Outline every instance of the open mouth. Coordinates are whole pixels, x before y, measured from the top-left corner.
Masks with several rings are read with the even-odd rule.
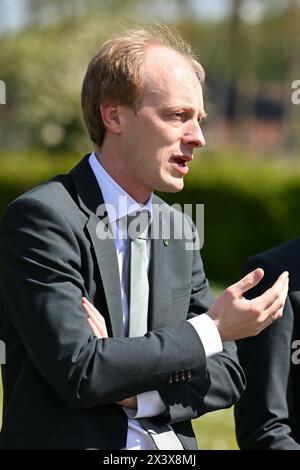
[[[172,156],[171,161],[179,165],[185,167],[183,166],[187,166],[188,162],[188,161],[183,158],[179,157],[173,157]]]
[[[191,159],[187,157],[173,156],[170,160],[171,163],[176,169],[180,174],[185,175],[188,173],[189,169],[188,164]]]

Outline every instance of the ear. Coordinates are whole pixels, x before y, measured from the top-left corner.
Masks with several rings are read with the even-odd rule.
[[[119,107],[117,104],[109,103],[102,103],[100,106],[100,110],[103,122],[106,128],[115,134],[119,134],[121,131],[120,120],[119,111]]]

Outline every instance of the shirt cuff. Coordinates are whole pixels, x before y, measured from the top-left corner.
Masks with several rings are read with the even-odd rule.
[[[192,324],[196,331],[201,341],[204,348],[205,354],[207,358],[216,354],[220,353],[223,349],[221,338],[217,328],[214,322],[210,316],[206,314],[201,314],[186,321]]]
[[[143,418],[157,416],[161,414],[166,411],[166,407],[163,401],[160,396],[159,392],[155,391],[148,391],[150,392],[145,392],[137,395],[137,410],[131,409],[133,408],[123,407],[125,412],[129,418]]]

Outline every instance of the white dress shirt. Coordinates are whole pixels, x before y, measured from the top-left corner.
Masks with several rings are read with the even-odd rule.
[[[89,158],[89,163],[94,173],[102,193],[108,216],[115,239],[121,287],[124,334],[128,337],[128,302],[126,292],[126,281],[123,268],[124,260],[129,250],[129,245],[124,233],[122,231],[122,225],[118,223],[120,219],[143,208],[148,210],[150,215],[150,221],[152,217],[152,195],[143,207],[127,194],[105,170],[93,152]],[[139,423],[137,418],[157,416],[166,410],[165,405],[157,391],[150,391],[137,395],[137,410],[123,407],[128,417],[128,429],[126,449],[131,450],[152,450],[156,449],[152,439]],[[203,345],[206,357],[219,353],[223,348],[219,333],[212,319],[206,313],[188,320],[196,330]],[[147,241],[147,269],[149,269],[149,265],[151,253],[151,247],[150,238]]]

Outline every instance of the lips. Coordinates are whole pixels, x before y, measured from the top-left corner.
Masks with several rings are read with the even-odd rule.
[[[188,172],[189,171],[188,162],[192,160],[192,157],[188,156],[172,156],[170,160],[171,163],[176,169],[180,174],[186,175]]]

